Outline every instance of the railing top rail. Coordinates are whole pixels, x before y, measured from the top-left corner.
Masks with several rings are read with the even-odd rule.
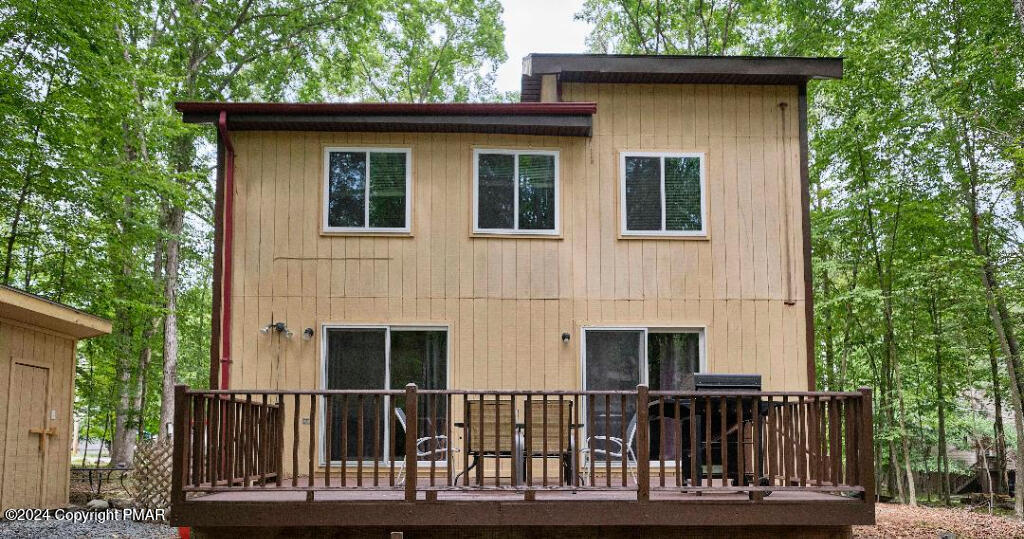
[[[685,398],[706,397],[781,397],[858,398],[862,396],[860,392],[827,391],[771,391],[725,390],[685,391],[677,390],[658,390],[649,392],[650,397],[681,397]],[[495,389],[417,389],[417,394],[430,395],[474,395],[497,396],[547,396],[551,397],[566,396],[600,396],[637,395],[637,390],[528,390]],[[259,389],[233,389],[223,390],[201,389],[190,389],[186,392],[191,395],[224,395],[228,396],[249,395],[257,396],[268,395],[314,395],[318,396],[341,395],[366,395],[399,396],[405,395],[405,390],[325,389],[313,390]]]

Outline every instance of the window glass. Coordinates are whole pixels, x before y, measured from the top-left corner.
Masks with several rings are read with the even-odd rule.
[[[519,154],[519,228],[529,230],[555,230],[555,159],[553,155]]]
[[[404,389],[408,383],[415,383],[419,389],[443,389],[447,387],[447,332],[442,330],[393,330],[391,331],[390,360],[391,389]],[[418,430],[420,438],[447,434],[447,401],[443,398],[432,399],[429,403],[427,396],[419,396],[418,401]],[[395,451],[396,456],[405,456],[405,429],[396,420]],[[403,396],[394,397],[396,408],[404,410],[407,399]],[[434,450],[437,440],[428,440],[421,445],[422,450]],[[441,459],[442,454],[433,454],[434,458]],[[432,460],[429,456],[419,460]]]
[[[326,226],[332,228],[402,230],[407,228],[408,167],[406,151],[375,151],[355,149],[341,149],[328,151]]]
[[[386,378],[385,363],[385,347],[386,331],[382,329],[341,329],[333,328],[326,331],[327,345],[327,389],[380,389],[385,387]],[[347,415],[347,460],[357,460],[361,454],[367,460],[374,453],[374,423],[375,411],[373,399],[363,399],[363,411],[362,446],[358,446],[359,434],[359,399],[349,398],[347,414],[344,410],[345,401],[343,397],[334,396],[330,398],[332,409],[331,460],[342,459],[342,447],[343,415]]]
[[[406,155],[402,153],[396,153],[370,152],[370,205],[369,209],[370,227],[383,228],[401,228],[405,226],[406,204]]]
[[[666,230],[683,231],[697,231],[702,230],[700,172],[700,159],[695,157],[687,157],[681,158],[665,157],[665,205],[666,219],[665,226]]]
[[[364,227],[365,212],[364,214],[366,171],[366,152],[330,152],[329,156],[328,179],[329,183],[328,192],[327,224],[331,227]]]
[[[625,186],[626,224],[627,230],[636,231],[656,231],[662,228],[661,200],[660,157],[625,157]]]
[[[478,163],[478,227],[482,229],[510,229],[514,227],[514,199],[515,195],[514,182],[515,155],[510,154],[479,154]]]

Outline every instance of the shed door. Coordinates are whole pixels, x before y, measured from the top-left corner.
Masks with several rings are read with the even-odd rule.
[[[10,401],[8,410],[3,487],[3,507],[40,507],[42,503],[44,454],[40,446],[40,434],[32,434],[29,429],[44,429],[47,425],[46,417],[49,369],[13,362],[10,383]]]

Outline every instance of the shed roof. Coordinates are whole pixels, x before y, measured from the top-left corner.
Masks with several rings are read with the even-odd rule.
[[[815,79],[837,79],[842,77],[843,58],[732,56],[584,54],[564,54],[534,53],[524,57],[521,90],[522,102],[540,101],[540,78],[544,75],[557,75],[559,82],[656,83],[753,84],[800,84]]]
[[[111,322],[107,320],[33,294],[8,286],[0,285],[0,317],[47,329],[79,339],[93,337],[110,333],[112,329]]]

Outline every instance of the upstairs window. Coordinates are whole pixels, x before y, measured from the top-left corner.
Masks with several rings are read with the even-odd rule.
[[[706,235],[706,207],[704,155],[699,153],[672,153],[622,152],[621,157],[621,227],[623,235],[650,235],[701,236]]]
[[[559,233],[559,208],[558,151],[481,150],[474,151],[474,233],[515,234],[542,234],[555,235]]]
[[[325,152],[324,217],[324,231],[331,232],[363,231],[382,232],[408,232],[410,217],[410,149],[372,148],[327,148]]]

